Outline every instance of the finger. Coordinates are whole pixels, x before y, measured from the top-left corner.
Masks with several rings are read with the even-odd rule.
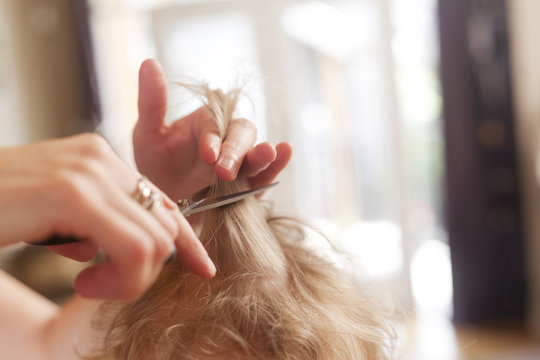
[[[171,125],[175,132],[173,139],[179,142],[194,139],[198,144],[198,152],[201,159],[208,164],[214,164],[219,154],[221,143],[221,138],[218,127],[207,108],[203,106],[179,120],[178,120]]]
[[[162,195],[160,203],[152,207],[151,212],[156,215],[156,217],[164,228],[168,231],[171,237],[172,241],[169,245],[168,254],[165,263],[170,262],[177,254],[176,239],[178,239],[180,231],[179,224],[182,216],[177,205],[165,195],[163,193]]]
[[[217,161],[221,148],[221,138],[217,124],[207,115],[206,119],[197,122],[198,126],[197,130],[199,141],[199,155],[204,162],[208,164],[213,164]]]
[[[220,154],[217,162],[215,168],[216,173],[218,177],[225,181],[231,181],[235,179],[246,154],[252,147],[256,139],[256,129],[253,123],[245,119],[235,119],[229,124],[228,133],[222,144]]]
[[[154,263],[157,265],[163,262],[171,252],[174,246],[173,239],[177,238],[178,226],[174,223],[174,219],[164,209],[160,209],[160,205],[156,204],[150,211],[139,204],[129,196],[124,196],[123,199],[116,200],[114,204],[110,203],[114,207],[131,221],[139,226],[153,241]]]
[[[82,296],[92,298],[127,300],[131,300],[140,295],[152,283],[160,266],[156,266],[154,259],[154,242],[150,235],[140,226],[113,209],[106,208],[88,215],[87,219],[88,223],[95,223],[100,225],[88,230],[92,232],[90,238],[103,249],[107,259],[105,263],[93,266],[86,269],[78,275],[75,281],[75,288]]]
[[[199,276],[206,278],[210,278],[215,275],[216,269],[213,263],[209,257],[205,249],[195,234],[192,227],[180,212],[177,205],[173,201],[168,198],[164,198],[163,204],[165,209],[169,210],[179,227],[178,235],[175,242],[177,252],[176,256],[188,270]]]
[[[193,231],[187,220],[183,217],[178,218],[180,229],[180,235],[176,242],[178,252],[177,257],[188,270],[199,276],[206,278],[210,278],[214,276],[216,272],[215,266],[209,257],[205,249]]]
[[[172,240],[176,238],[178,234],[178,226],[176,221],[170,210],[165,209],[161,204],[168,197],[152,183],[148,179],[144,179],[145,186],[149,187],[152,193],[150,197],[157,195],[158,200],[153,203],[151,209],[146,209],[134,200],[134,194],[139,191],[138,189],[141,179],[140,175],[117,158],[106,158],[106,167],[97,167],[93,169],[93,174],[104,183],[103,189],[107,191],[106,198],[110,206],[116,209],[133,221],[145,228],[147,232],[153,236],[158,250],[156,253],[156,262],[163,260],[160,256],[167,256],[172,252],[174,245]],[[117,182],[112,179],[133,179],[130,181],[123,181]]]
[[[150,211],[155,217],[163,229],[165,229],[171,239],[175,239],[178,235],[179,229],[178,223],[173,214],[178,213],[178,208],[174,210],[170,210],[163,205],[163,194],[160,201],[154,205]],[[172,250],[172,246],[173,248],[175,243],[171,242],[169,247],[169,254]]]
[[[51,251],[59,255],[70,258],[74,260],[82,262],[86,262],[94,258],[99,250],[98,246],[87,239],[80,241],[76,243],[65,244],[61,245],[50,246],[46,247]]]
[[[155,193],[160,200],[155,203],[155,207],[150,212],[133,199],[133,195],[138,191],[140,175],[126,165],[118,159],[113,157],[106,158],[106,165],[94,162],[87,163],[84,167],[87,173],[91,174],[100,186],[98,191],[102,192],[101,198],[105,200],[107,205],[140,226],[144,231],[152,237],[155,243],[155,262],[160,263],[170,254],[174,246],[173,241],[176,236],[178,231],[178,227],[173,217],[165,209],[160,209],[159,202],[167,196],[148,180],[145,180],[145,186],[149,187],[152,193],[151,198]]]
[[[284,142],[277,145],[276,148],[277,155],[275,160],[264,170],[255,176],[248,179],[248,182],[252,188],[256,188],[270,184],[287,165],[291,159],[293,150],[292,144]]]
[[[277,152],[274,146],[267,142],[259,144],[250,150],[246,155],[243,163],[241,169],[242,174],[248,177],[252,177],[256,175],[268,167],[276,158]]]
[[[164,123],[164,117],[166,112],[167,102],[167,90],[166,83],[163,71],[159,63],[155,60],[151,59],[147,59],[142,64],[139,73],[139,93],[138,104],[139,118],[136,125],[135,130],[146,134],[159,133]]]
[[[75,290],[83,297],[95,299],[104,299],[130,301],[135,299],[143,293],[154,281],[158,273],[158,269],[153,269],[148,266],[144,266],[140,263],[134,266],[127,271],[126,264],[122,264],[117,261],[107,260],[106,262],[86,268],[76,277],[74,285]]]

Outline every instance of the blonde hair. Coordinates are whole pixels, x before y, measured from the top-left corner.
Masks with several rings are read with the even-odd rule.
[[[267,210],[258,199],[252,197],[231,205],[206,212],[200,238],[217,267],[217,275],[212,279],[202,279],[186,271],[180,262],[176,261],[165,266],[157,281],[140,299],[122,306],[110,324],[99,358],[138,360],[147,359],[288,359],[292,360],[309,359],[347,360],[354,359],[381,359],[389,357],[393,335],[387,315],[353,278],[335,266],[332,262],[317,255],[306,243],[302,223],[289,218],[270,217]],[[207,107],[218,124],[224,137],[239,94],[237,90],[225,93],[203,86],[192,88],[208,100]],[[247,187],[239,180],[229,183],[217,180],[210,190],[210,197],[243,190]]]

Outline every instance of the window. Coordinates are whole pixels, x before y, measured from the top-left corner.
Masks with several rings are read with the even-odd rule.
[[[357,256],[356,270],[368,278],[386,284],[404,301],[427,309],[449,310],[451,296],[449,255],[441,220],[442,138],[440,132],[440,98],[437,72],[438,50],[434,0],[398,1],[352,0],[304,1],[282,0],[253,1],[245,0],[213,1],[94,1],[94,18],[98,64],[104,96],[109,98],[104,127],[105,135],[121,148],[129,144],[128,126],[135,120],[137,67],[144,58],[155,56],[160,60],[172,81],[187,77],[204,80],[215,86],[230,86],[237,77],[245,81],[252,99],[242,106],[242,115],[254,120],[262,131],[260,137],[271,141],[290,140],[296,145],[293,165],[282,175],[280,189],[272,192],[278,211],[310,219]],[[185,94],[172,85],[169,120],[187,112]]]

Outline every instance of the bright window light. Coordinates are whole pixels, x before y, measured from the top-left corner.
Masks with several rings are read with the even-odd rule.
[[[301,113],[301,121],[304,128],[309,134],[316,135],[320,135],[327,134],[331,131],[332,127],[332,122],[331,113],[329,109],[321,103],[311,102],[305,106]]]
[[[448,245],[440,241],[434,240],[426,240],[418,249],[413,256],[411,262],[411,274],[412,290],[415,302],[420,312],[425,311],[435,311],[439,312],[450,311],[453,291],[452,290],[452,277],[451,270],[450,253]]]
[[[254,121],[258,129],[259,141],[265,138],[265,106],[262,76],[259,66],[256,38],[252,19],[243,11],[229,11],[222,13],[188,16],[177,18],[169,18],[167,13],[160,12],[154,18],[159,34],[164,34],[159,39],[161,58],[164,68],[172,80],[186,81],[186,75],[190,79],[207,81],[212,88],[230,89],[235,86],[241,86],[250,97],[243,97],[238,105],[238,115]],[[186,113],[185,108],[192,110],[201,105],[194,99],[186,98],[187,92],[173,84],[169,93],[170,97],[167,121],[171,121]]]
[[[363,3],[365,10],[356,12],[354,17],[319,1],[310,1],[291,5],[282,17],[281,22],[284,29],[291,37],[304,44],[332,57],[342,59],[352,54],[366,49],[366,44],[372,44],[374,39],[372,35],[375,27],[373,8],[369,2]],[[357,18],[359,14],[363,15],[361,19]]]
[[[368,277],[381,277],[393,274],[401,269],[403,262],[403,257],[401,245],[401,232],[399,226],[392,222],[388,221],[378,221],[374,222],[358,222],[354,223],[344,230],[343,237],[343,241],[342,246],[353,255],[357,257],[359,266],[364,274]]]

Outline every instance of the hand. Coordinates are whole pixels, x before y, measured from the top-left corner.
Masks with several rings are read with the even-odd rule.
[[[214,174],[226,181],[232,181],[240,174],[246,177],[251,187],[267,185],[285,168],[292,155],[292,146],[288,143],[281,143],[276,146],[266,142],[253,146],[256,139],[256,129],[252,123],[244,119],[234,119],[229,128],[227,137],[222,143],[216,126],[205,108],[201,108],[189,115],[178,120],[169,126],[163,122],[167,106],[167,89],[163,72],[159,64],[153,60],[146,60],[141,66],[139,77],[139,118],[134,130],[133,136],[135,159],[139,170],[175,200],[187,198],[213,182]]]
[[[108,259],[104,263],[87,268],[79,274],[75,282],[75,289],[84,296],[97,298],[132,299],[139,295],[153,282],[166,258],[170,255],[176,244],[180,259],[188,269],[201,276],[211,277],[215,271],[204,249],[174,203],[156,188],[152,189],[161,196],[163,203],[157,204],[149,211],[131,198],[140,176],[119,159],[104,139],[94,134],[85,134],[63,139],[45,141],[19,147],[0,149],[0,210],[2,217],[0,224],[0,246],[20,241],[35,242],[56,234],[87,239],[79,243],[50,247],[60,254],[82,261],[91,259],[100,247]]]

